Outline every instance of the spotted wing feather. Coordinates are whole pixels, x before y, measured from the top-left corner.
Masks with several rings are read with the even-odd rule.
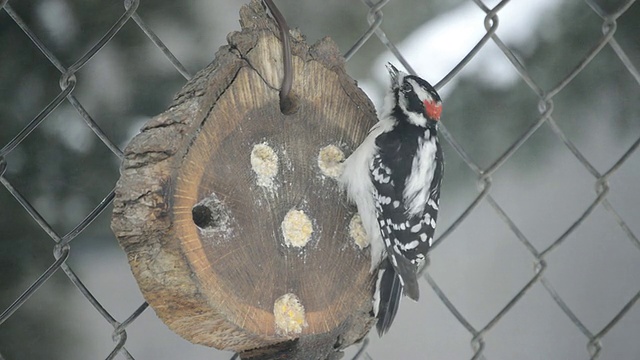
[[[440,191],[440,184],[443,166],[441,149],[438,145],[434,160],[436,164],[431,184],[424,184],[429,187],[427,200],[419,214],[414,216],[408,216],[408,206],[403,196],[404,184],[399,181],[406,178],[409,166],[398,153],[408,144],[400,138],[395,143],[387,138],[385,142],[388,146],[380,149],[379,153],[373,157],[370,167],[372,183],[374,184],[374,195],[376,214],[385,248],[388,256],[384,263],[380,265],[379,282],[377,289],[378,305],[376,312],[378,333],[382,335],[389,329],[395,317],[402,293],[417,301],[419,297],[419,290],[416,273],[419,266],[425,260],[425,256],[432,243],[437,219]]]
[[[372,177],[374,185],[374,197],[377,217],[386,250],[394,269],[398,274],[403,288],[406,295],[415,300],[419,299],[419,293],[416,275],[416,268],[414,259],[409,258],[403,253],[406,246],[417,234],[411,232],[411,226],[422,223],[419,217],[407,221],[402,193],[398,193],[397,188],[391,177],[391,169],[384,164],[380,156],[376,155],[372,162]],[[415,253],[420,256],[415,250],[420,250],[417,245],[414,249],[408,249],[407,255]]]

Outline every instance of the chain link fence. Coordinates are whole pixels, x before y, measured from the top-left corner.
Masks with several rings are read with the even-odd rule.
[[[504,0],[491,7],[479,0],[473,0],[474,4],[486,14],[484,21],[485,35],[435,87],[440,89],[460,73],[482,49],[490,44],[498,47],[538,102],[538,118],[529,124],[527,129],[487,166],[480,165],[466,149],[466,144],[460,141],[443,126],[441,134],[454,151],[447,154],[449,159],[459,157],[472,173],[479,186],[476,195],[447,227],[438,229],[440,234],[434,245],[433,258],[437,257],[440,245],[455,237],[456,232],[474,211],[493,211],[534,260],[534,269],[529,278],[509,300],[486,322],[473,321],[456,303],[428,268],[423,275],[425,281],[471,339],[472,359],[492,358],[485,351],[489,341],[501,341],[491,337],[491,333],[511,311],[529,295],[535,287],[541,287],[583,337],[590,359],[597,359],[603,349],[603,340],[634,308],[637,313],[640,296],[640,284],[631,291],[636,294],[624,299],[622,307],[601,327],[588,326],[555,287],[547,274],[551,255],[597,211],[615,221],[619,231],[634,245],[636,262],[640,262],[640,242],[625,219],[629,214],[621,213],[608,198],[611,191],[610,178],[631,159],[638,156],[639,136],[606,171],[598,171],[587,156],[572,141],[572,136],[567,134],[554,118],[554,103],[560,94],[606,49],[612,50],[620,62],[612,65],[623,67],[640,87],[640,74],[625,50],[616,39],[617,22],[633,5],[635,1],[624,1],[615,9],[603,10],[595,2],[587,1],[585,5],[601,18],[601,36],[594,40],[582,58],[552,86],[544,86],[538,83],[516,53],[498,36],[501,12],[510,2]],[[8,0],[0,1],[0,12],[4,12],[24,33],[60,74],[58,95],[0,149],[0,182],[36,223],[53,241],[52,246],[54,258],[49,267],[0,314],[0,326],[17,311],[57,273],[62,271],[92,306],[112,328],[113,348],[110,354],[95,354],[96,358],[120,358],[133,359],[134,355],[127,350],[127,329],[149,306],[143,302],[128,317],[117,319],[89,289],[70,265],[72,242],[109,206],[114,196],[113,190],[71,230],[63,234],[57,232],[39,212],[26,195],[20,192],[7,174],[7,157],[63,103],[69,103],[84,120],[84,124],[95,134],[109,151],[121,159],[123,150],[103,131],[76,95],[77,73],[128,24],[134,23],[163,54],[187,81],[192,76],[138,13],[139,0],[125,0],[123,13],[98,42],[70,65],[66,66],[14,9]],[[575,220],[566,219],[565,230],[543,247],[534,245],[492,193],[495,173],[529,140],[543,128],[550,130],[575,157],[589,176],[595,189],[595,195]],[[373,41],[380,41],[406,69],[413,73],[413,68],[383,30],[383,10],[391,0],[362,0],[368,8],[367,20],[370,26],[345,54],[347,61],[357,55],[363,45]],[[368,348],[369,341],[365,340],[355,355],[356,358],[375,358]],[[0,251],[6,251],[3,247],[9,239],[1,239]],[[428,326],[429,320],[425,319],[420,326]]]

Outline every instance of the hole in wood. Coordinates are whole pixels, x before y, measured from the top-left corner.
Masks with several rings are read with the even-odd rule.
[[[351,238],[361,250],[369,245],[369,241],[366,235],[365,230],[363,226],[361,217],[359,214],[355,214],[352,218],[349,224],[349,234]]]
[[[308,326],[307,322],[306,322],[305,309],[296,295],[292,293],[287,293],[276,300],[274,304],[274,316],[276,331],[278,334],[287,335],[294,335],[302,333],[303,328]]]
[[[250,158],[252,168],[257,176],[257,185],[274,190],[274,179],[278,172],[278,157],[272,147],[265,143],[260,144],[257,144],[253,147]]]
[[[225,231],[229,229],[229,216],[224,205],[221,202],[214,193],[203,199],[192,207],[192,218],[195,225],[201,230],[205,230]]]
[[[296,113],[299,107],[297,98],[293,92],[290,92],[287,97],[283,98],[281,102],[280,103],[280,109],[282,114],[286,115],[290,115]]]
[[[211,209],[205,205],[195,205],[192,210],[192,214],[195,225],[202,229],[208,229],[219,226],[220,214],[215,212]]]
[[[318,165],[321,171],[325,176],[336,179],[341,175],[343,168],[343,163],[345,159],[344,153],[337,146],[333,145],[329,145],[322,148],[319,153],[318,160]]]
[[[285,216],[281,226],[285,242],[285,245],[296,247],[304,247],[311,238],[313,231],[313,226],[311,221],[304,211],[291,209]]]

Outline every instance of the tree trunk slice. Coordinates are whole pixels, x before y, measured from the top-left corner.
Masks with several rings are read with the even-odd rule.
[[[115,198],[112,228],[125,252],[143,295],[157,314],[172,330],[193,343],[240,352],[243,358],[323,359],[338,356],[335,352],[363,338],[372,325],[371,310],[372,281],[369,251],[348,234],[355,208],[349,206],[335,179],[340,170],[340,161],[360,143],[377,118],[369,100],[345,72],[343,60],[332,40],[323,39],[310,48],[299,34],[293,34],[292,45],[294,77],[293,88],[297,112],[284,116],[279,109],[279,88],[283,75],[282,48],[275,22],[266,15],[263,5],[255,0],[240,11],[242,31],[229,34],[229,45],[218,50],[215,61],[186,84],[167,111],[150,120],[127,147]]]

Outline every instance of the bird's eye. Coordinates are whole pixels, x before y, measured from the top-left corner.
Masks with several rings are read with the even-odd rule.
[[[401,89],[402,92],[407,93],[413,90],[412,86],[410,84],[405,82],[402,86]]]

